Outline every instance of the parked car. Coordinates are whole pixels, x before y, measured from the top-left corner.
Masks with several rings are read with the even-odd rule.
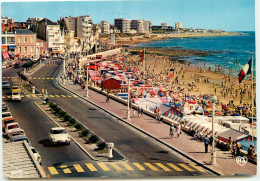
[[[31,147],[31,149],[35,158],[39,163],[40,165],[41,163],[41,157],[38,151],[35,151],[37,150],[33,147]]]
[[[16,130],[20,128],[19,124],[15,122],[14,123],[10,123],[6,125],[5,129],[5,133],[7,136],[8,138],[9,136],[12,131],[14,131],[15,128]]]
[[[65,128],[59,127],[53,127],[55,128],[51,128],[49,135],[49,139],[51,143],[51,144],[64,143],[68,145],[70,144],[71,137],[70,139],[70,137],[66,131]]]
[[[10,87],[10,85],[8,81],[2,81],[2,89],[9,89]]]
[[[12,117],[6,117],[8,118],[3,118],[2,121],[2,127],[3,133],[5,131],[6,125],[10,123],[14,123],[15,121],[16,120]]]
[[[12,117],[12,114],[9,112],[3,112],[2,114],[2,118],[5,118]]]
[[[2,102],[2,112],[7,112],[9,109],[5,102]]]
[[[14,64],[14,68],[20,68],[20,64],[21,63],[17,62]]]
[[[13,137],[11,142],[17,142],[22,141],[26,141],[29,145],[31,148],[31,144],[28,138],[26,137],[28,136],[22,135],[17,135],[19,136],[15,136]]]
[[[11,142],[13,142],[13,138],[17,136],[23,136],[21,135],[26,136],[25,131],[22,129],[16,129],[12,130],[9,134],[9,138]]]

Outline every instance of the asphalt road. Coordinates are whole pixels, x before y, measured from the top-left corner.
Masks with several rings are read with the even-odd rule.
[[[118,169],[109,163],[107,163],[109,170],[105,170],[99,166],[97,162],[93,161],[87,156],[73,143],[69,146],[58,146],[54,147],[46,145],[49,129],[56,125],[36,107],[33,103],[36,98],[25,98],[22,102],[18,103],[8,102],[11,111],[15,118],[19,118],[19,123],[26,132],[34,147],[39,150],[42,157],[44,168],[51,177],[125,177],[129,178],[138,177],[146,177],[151,176],[155,177],[166,176],[180,176],[211,175],[213,174],[203,168],[190,170],[184,167],[181,171],[172,168],[168,171],[158,166],[160,164],[170,167],[167,163],[172,163],[175,165],[183,164],[188,165],[193,162],[178,153],[159,143],[142,133],[90,104],[80,98],[54,97],[49,97],[50,100],[56,103],[66,111],[85,125],[93,132],[106,141],[113,142],[116,148],[121,154],[127,158],[126,163],[135,169]],[[73,95],[59,86],[56,79],[30,79],[39,91],[47,86],[48,95]],[[57,77],[62,68],[61,66],[45,66],[30,76],[32,77]],[[85,163],[91,163],[97,170],[95,171],[91,170],[87,172]],[[77,172],[72,164],[79,164],[86,172]],[[59,174],[55,175],[51,174],[47,167],[55,167]],[[64,169],[59,169],[60,165],[65,165],[69,167],[72,173],[65,172]],[[3,71],[3,76],[11,76],[13,69]],[[139,163],[146,169],[143,170],[132,163]],[[159,164],[155,168],[151,167],[147,163],[154,165]],[[62,66],[62,61],[56,62],[55,63]]]

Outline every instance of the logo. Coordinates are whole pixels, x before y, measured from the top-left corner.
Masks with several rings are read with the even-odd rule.
[[[245,156],[241,157],[243,156],[240,156],[236,157],[236,160],[237,164],[238,164],[242,167],[243,166],[248,162],[248,158]]]

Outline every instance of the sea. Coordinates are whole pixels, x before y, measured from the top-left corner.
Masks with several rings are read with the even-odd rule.
[[[182,49],[198,50],[219,51],[219,53],[213,53],[208,56],[204,57],[191,56],[187,57],[180,57],[181,60],[188,61],[202,68],[205,66],[214,68],[219,67],[224,70],[224,73],[229,75],[233,77],[237,77],[242,67],[253,57],[253,72],[255,76],[255,31],[250,31],[245,32],[239,32],[243,35],[229,36],[223,36],[201,37],[173,38],[145,43],[138,44],[135,46],[144,47],[155,47],[175,49],[177,48]],[[246,78],[250,78],[248,74]]]

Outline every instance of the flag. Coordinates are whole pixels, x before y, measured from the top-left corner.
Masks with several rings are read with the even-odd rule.
[[[252,61],[252,57],[247,64],[243,66],[243,67],[238,76],[239,83],[241,83],[243,79],[244,79],[246,75],[250,74],[251,72],[252,66],[251,68]]]
[[[143,63],[144,57],[144,51],[140,53],[140,57]]]

